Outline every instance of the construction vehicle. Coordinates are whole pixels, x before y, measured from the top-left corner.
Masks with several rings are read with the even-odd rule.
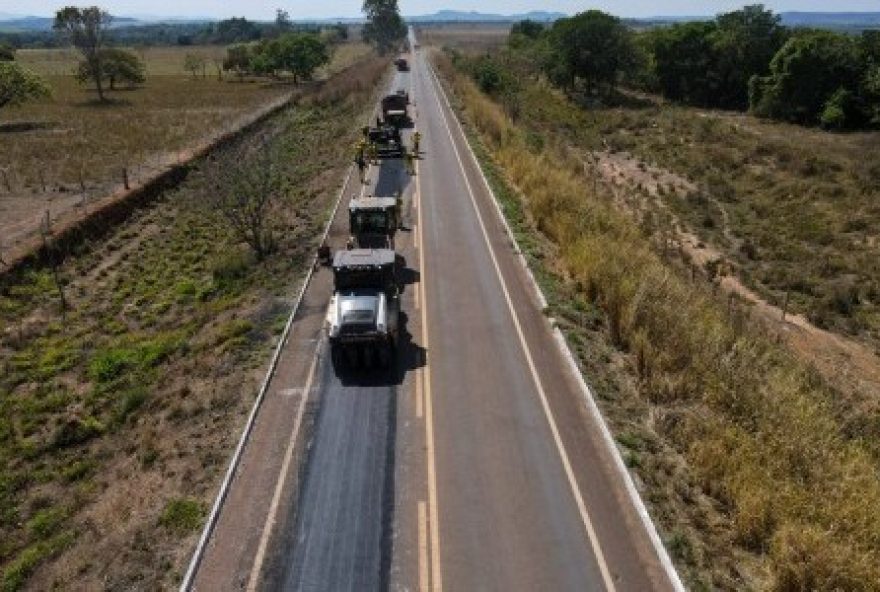
[[[400,210],[398,198],[392,197],[378,197],[368,196],[352,199],[349,205],[349,218],[350,232],[349,247],[354,248],[394,248],[394,236],[400,224]]]
[[[399,336],[400,293],[398,256],[391,249],[354,249],[337,251],[333,259],[334,289],[327,315],[326,322],[332,360],[335,368],[363,366],[369,368],[377,362],[382,368],[390,365],[395,355]]]
[[[401,90],[398,92],[388,95],[382,99],[381,104],[382,117],[385,123],[400,128],[409,126],[411,122],[407,109],[409,102],[408,94],[405,91]]]
[[[403,72],[408,72],[410,69],[408,62],[405,58],[399,57],[401,58],[396,59],[394,63],[398,71]]]
[[[369,128],[367,135],[367,140],[375,149],[375,153],[378,158],[402,158],[405,153],[405,148],[403,144],[399,128],[393,125],[384,123],[376,127]]]

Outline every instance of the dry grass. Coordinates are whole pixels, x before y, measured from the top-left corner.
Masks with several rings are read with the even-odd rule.
[[[0,288],[0,586],[3,590],[68,588],[74,581],[78,589],[174,589],[254,395],[269,350],[283,326],[290,299],[320,234],[366,108],[371,108],[380,71],[369,86],[364,79],[348,87],[347,100],[290,107],[262,123],[255,130],[283,152],[286,198],[274,220],[279,250],[259,263],[203,207],[208,186],[198,163],[182,185],[113,230],[103,242],[81,246],[65,260],[60,273],[71,309],[62,317],[49,270],[33,268],[17,277],[4,276]]]
[[[626,106],[583,109],[560,94],[540,85],[532,85],[522,95],[522,110],[532,130],[557,134],[586,151],[625,151],[645,163],[689,180],[696,187],[695,191],[666,185],[659,189],[665,204],[700,238],[722,252],[729,266],[746,284],[773,305],[781,306],[789,293],[789,310],[804,315],[819,327],[856,337],[880,352],[880,160],[880,133],[833,134],[792,125],[765,122],[748,116],[681,107],[652,100],[621,97]]]
[[[640,455],[674,454],[683,466],[676,472],[656,473],[651,470],[677,464],[672,460],[630,463],[647,487],[646,496],[654,505],[654,512],[683,573],[695,589],[880,590],[880,485],[870,431],[852,431],[835,410],[836,395],[796,359],[736,313],[729,315],[703,283],[691,283],[658,255],[640,229],[586,178],[582,161],[547,133],[541,142],[509,120],[499,105],[486,98],[445,60],[438,61],[484,146],[489,159],[499,172],[500,183],[516,190],[532,226],[558,250],[562,290],[597,306],[604,333],[626,362],[616,368],[632,374],[642,416],[640,429],[649,445],[629,442],[629,450]],[[611,392],[599,394],[621,440],[626,433],[617,422],[621,402]],[[674,504],[675,512],[660,511],[664,504]],[[693,541],[680,533],[692,533]]]
[[[137,50],[147,62],[148,82],[141,88],[112,92],[109,105],[95,104],[94,93],[78,84],[69,73],[77,62],[71,50],[24,50],[18,54],[20,61],[47,75],[54,94],[52,99],[3,110],[0,131],[0,180],[0,212],[5,246],[34,231],[41,214],[48,209],[53,217],[78,206],[87,197],[102,197],[121,185],[125,167],[132,182],[148,178],[158,170],[186,156],[188,149],[236,128],[257,110],[284,99],[294,89],[289,83],[219,80],[209,67],[208,76],[194,79],[182,71],[185,53],[196,53],[216,57],[223,54],[222,47],[197,47],[193,48],[150,48]],[[340,71],[368,53],[366,45],[355,43],[341,46],[321,77]]]
[[[439,24],[418,25],[416,34],[421,44],[439,47],[446,47],[458,50],[472,52],[482,52],[497,48],[505,44],[509,35],[510,24],[475,23],[471,24],[465,23],[437,23]]]

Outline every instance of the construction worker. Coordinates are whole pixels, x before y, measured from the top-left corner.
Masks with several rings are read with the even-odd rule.
[[[416,157],[418,158],[420,154],[420,144],[421,136],[420,131],[416,130],[413,135],[413,151]]]
[[[357,143],[355,150],[355,156],[354,161],[358,167],[361,184],[366,182],[365,173],[366,169],[365,152],[367,148],[367,141],[362,139],[361,141]]]
[[[413,152],[404,150],[404,154],[406,169],[408,174],[412,176],[415,175],[415,156]]]

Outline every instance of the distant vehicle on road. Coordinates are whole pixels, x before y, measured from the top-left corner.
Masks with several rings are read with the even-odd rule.
[[[394,197],[373,197],[353,198],[349,205],[350,245],[355,248],[394,248],[394,236],[400,224],[400,211],[398,199]]]
[[[394,63],[398,71],[403,72],[408,72],[410,69],[408,61],[404,58],[400,58],[396,59]]]
[[[333,364],[335,368],[363,366],[368,368],[377,363],[384,368],[390,365],[396,353],[399,331],[400,299],[399,266],[396,253],[389,249],[355,249],[337,251],[333,260],[334,289],[327,315],[326,322]]]

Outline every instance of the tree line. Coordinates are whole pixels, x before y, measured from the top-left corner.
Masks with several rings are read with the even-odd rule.
[[[597,100],[610,96],[622,85],[660,94],[669,99],[696,106],[749,111],[763,117],[833,129],[880,127],[880,31],[866,31],[858,35],[814,29],[790,29],[781,24],[780,17],[761,5],[750,5],[708,21],[681,23],[637,32],[616,17],[594,9],[556,22],[548,26],[526,20],[513,26],[506,49],[500,54],[484,58],[474,65],[476,77],[486,91],[503,94],[514,86],[519,76],[540,74],[566,90]]]
[[[278,8],[274,22],[259,22],[240,17],[234,17],[216,22],[188,23],[158,23],[127,25],[116,24],[107,34],[108,45],[116,46],[161,46],[224,45],[270,39],[291,31],[310,32],[343,40],[348,39],[349,27],[342,23],[325,24],[321,23],[294,23],[286,11]],[[61,47],[65,44],[52,31],[0,32],[0,42],[16,48],[50,48]]]

